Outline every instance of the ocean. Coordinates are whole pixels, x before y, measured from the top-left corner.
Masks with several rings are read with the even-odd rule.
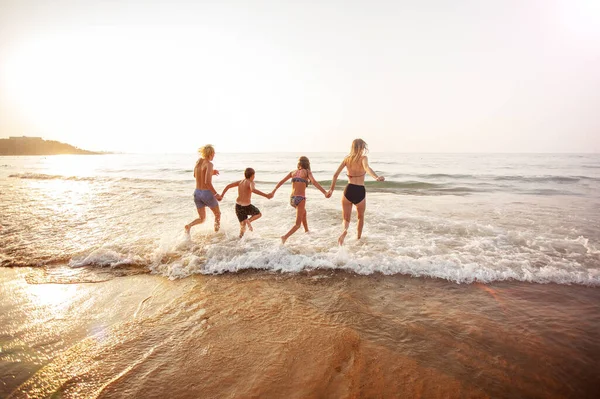
[[[516,280],[537,283],[600,285],[600,156],[596,154],[381,154],[371,154],[371,166],[387,180],[379,183],[367,176],[367,213],[363,240],[355,240],[356,215],[354,214],[346,246],[339,248],[336,240],[341,230],[341,198],[344,180],[340,181],[332,198],[327,199],[312,186],[308,190],[307,208],[310,233],[297,232],[284,247],[278,240],[293,224],[295,212],[288,204],[289,183],[281,188],[271,201],[256,195],[252,199],[263,215],[253,232],[238,240],[239,227],[234,211],[236,189],[230,191],[221,203],[222,229],[218,235],[212,232],[212,215],[209,210],[207,223],[192,230],[192,240],[185,238],[183,226],[197,216],[192,196],[194,185],[192,171],[197,154],[142,155],[128,154],[90,156],[0,157],[0,266],[48,267],[53,265],[90,266],[106,272],[125,269],[155,273],[170,278],[183,278],[193,274],[216,274],[254,269],[295,273],[315,269],[341,269],[360,274],[377,273],[439,278],[458,283]],[[220,173],[212,182],[219,193],[228,183],[241,179],[246,166],[255,168],[257,189],[269,192],[286,173],[295,168],[299,154],[217,154],[213,163]],[[344,154],[318,153],[308,154],[315,178],[327,188]]]
[[[186,235],[183,226],[198,217],[193,200],[195,154],[163,155],[128,154],[31,157],[0,157],[0,398],[6,398],[424,398],[597,398],[600,376],[600,154],[370,154],[370,165],[387,180],[379,183],[367,176],[367,216],[362,238],[357,240],[355,213],[344,246],[340,247],[342,181],[329,200],[311,185],[307,190],[308,234],[300,229],[282,246],[280,238],[294,223],[295,211],[289,204],[290,183],[283,185],[272,200],[254,195],[253,202],[264,214],[240,240],[234,189],[221,201],[222,229],[214,233],[212,212],[207,211],[207,222]],[[242,177],[245,167],[255,168],[257,188],[268,193],[285,174],[294,169],[299,155],[308,155],[315,178],[327,188],[343,153],[216,154],[213,165],[221,173],[212,180],[217,192]]]

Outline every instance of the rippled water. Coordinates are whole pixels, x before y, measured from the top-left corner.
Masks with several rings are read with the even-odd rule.
[[[255,223],[255,231],[238,240],[238,223],[234,213],[235,192],[230,192],[221,203],[223,216],[221,233],[211,232],[211,212],[208,223],[193,230],[191,240],[184,236],[182,227],[196,217],[192,194],[194,186],[192,171],[196,155],[134,155],[122,154],[94,156],[0,157],[0,266],[42,266],[55,265],[84,266],[114,274],[125,269],[155,272],[171,278],[254,269],[294,272],[315,269],[343,269],[361,274],[376,273],[437,277],[456,282],[514,280],[600,286],[600,155],[370,154],[372,167],[388,179],[380,184],[367,177],[367,216],[363,239],[347,238],[347,245],[339,249],[336,240],[341,224],[341,183],[331,199],[326,199],[315,188],[309,187],[307,205],[310,234],[296,233],[285,246],[279,245],[279,237],[293,225],[294,211],[288,204],[289,186],[283,186],[272,201],[256,196],[254,200],[264,217]],[[212,181],[219,192],[229,183],[240,179],[246,166],[256,169],[257,188],[267,192],[295,165],[298,154],[217,154],[214,164],[221,174]],[[314,176],[327,186],[343,154],[309,154]]]

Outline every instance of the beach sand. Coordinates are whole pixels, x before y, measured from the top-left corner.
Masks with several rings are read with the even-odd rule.
[[[597,288],[517,282],[460,285],[443,280],[379,275],[362,276],[340,271],[283,274],[257,271],[210,276],[197,275],[176,281],[148,274],[118,276],[98,271],[60,267],[52,269],[0,268],[0,397],[21,398],[55,397],[66,398],[385,398],[593,398],[600,387],[600,292]]]

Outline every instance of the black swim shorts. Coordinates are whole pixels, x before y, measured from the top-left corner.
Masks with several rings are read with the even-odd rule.
[[[248,216],[253,216],[259,214],[260,214],[260,212],[258,208],[251,204],[246,206],[242,206],[238,204],[236,204],[235,208],[237,219],[238,217],[239,222],[242,222],[248,218]]]
[[[366,196],[366,191],[364,185],[356,185],[351,183],[346,186],[344,191],[344,195],[346,199],[356,205],[364,200]]]

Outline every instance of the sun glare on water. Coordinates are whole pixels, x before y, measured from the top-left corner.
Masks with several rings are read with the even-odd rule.
[[[75,298],[78,291],[78,286],[71,284],[32,284],[28,286],[29,297],[37,306],[46,308],[47,312],[57,314],[67,310]]]

